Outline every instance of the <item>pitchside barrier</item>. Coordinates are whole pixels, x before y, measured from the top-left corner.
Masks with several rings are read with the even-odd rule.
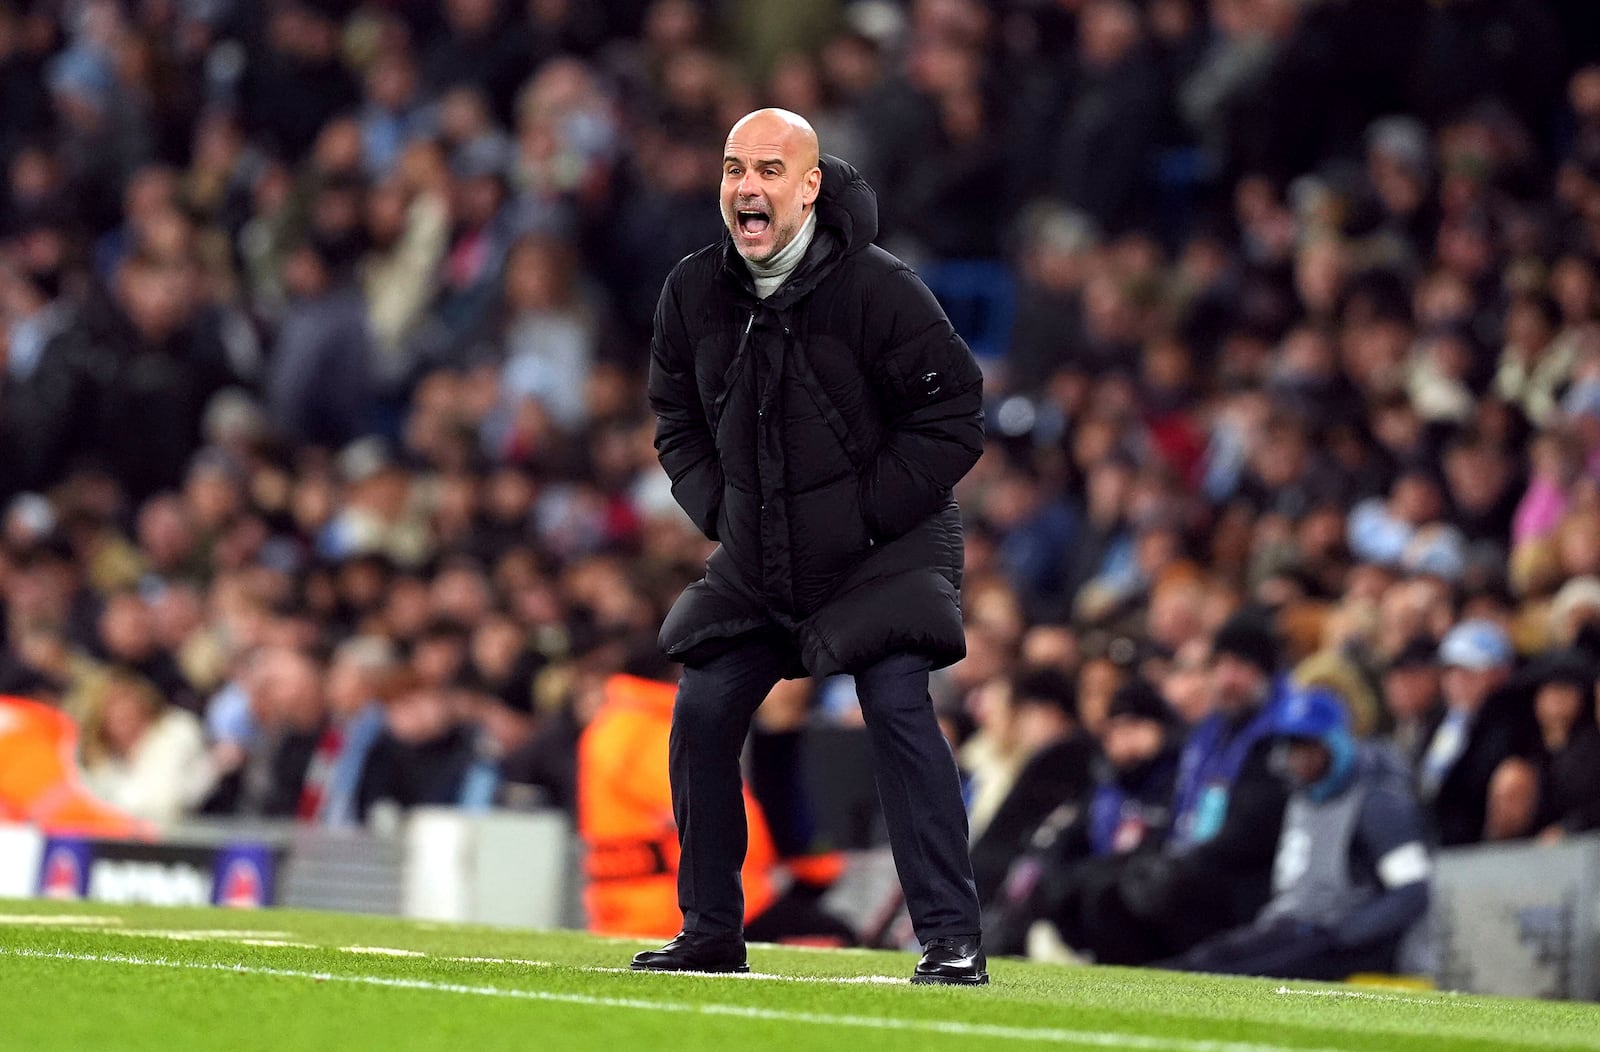
[[[1519,844],[1466,848],[1444,852],[1439,861],[1431,913],[1414,943],[1421,953],[1418,970],[1432,976],[1440,988],[1504,995],[1600,1001],[1600,835],[1592,835],[1549,846]]]
[[[530,928],[582,927],[579,847],[565,814],[554,811],[473,813],[426,807],[406,816],[380,816],[373,830],[333,830],[272,823],[238,824],[191,823],[172,829],[156,843],[47,836],[31,826],[0,825],[0,898],[40,897],[165,905],[290,906]],[[1409,941],[1404,968],[1450,990],[1544,998],[1600,1000],[1600,834],[1545,847],[1522,844],[1455,849],[1440,855],[1431,913]],[[892,898],[895,877],[886,847],[850,853],[851,865],[832,902],[861,927],[868,923],[871,905]]]
[[[419,808],[408,817],[383,817],[375,830],[308,827],[287,823],[187,823],[168,829],[158,842],[51,836],[29,826],[0,824],[0,898],[36,897],[148,905],[216,905],[245,908],[274,905],[532,928],[581,927],[576,845],[567,816],[559,811],[470,813],[444,808]]]

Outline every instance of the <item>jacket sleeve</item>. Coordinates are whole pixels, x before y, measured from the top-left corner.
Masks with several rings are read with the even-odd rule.
[[[717,541],[716,525],[722,497],[723,478],[708,420],[695,380],[692,349],[683,321],[678,298],[681,268],[673,271],[663,288],[654,319],[648,386],[649,403],[657,418],[655,445],[660,462],[670,479],[673,496],[705,536]]]
[[[886,427],[886,437],[867,463],[861,483],[861,504],[869,528],[877,539],[889,540],[901,536],[943,507],[956,483],[973,467],[983,449],[982,375],[970,349],[952,327],[933,295],[909,269],[898,269],[884,279],[882,288],[871,291],[875,306],[884,305],[881,337],[867,344],[881,349],[868,363],[869,376],[876,391]]]
[[[1424,824],[1415,799],[1408,793],[1390,787],[1374,787],[1364,801],[1356,832],[1373,864],[1379,894],[1341,919],[1331,933],[1336,946],[1348,947],[1364,946],[1401,935],[1425,915],[1429,904],[1433,864],[1425,843]]]

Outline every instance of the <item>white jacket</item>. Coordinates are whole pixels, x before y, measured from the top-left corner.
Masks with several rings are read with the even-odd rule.
[[[172,823],[197,808],[213,788],[215,777],[208,758],[200,721],[188,711],[171,706],[157,719],[125,758],[108,757],[92,764],[85,772],[85,780],[93,792],[105,802],[133,816],[161,824]]]

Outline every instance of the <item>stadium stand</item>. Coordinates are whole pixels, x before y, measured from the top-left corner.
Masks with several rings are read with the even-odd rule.
[[[576,808],[580,740],[602,694],[709,553],[656,466],[643,382],[656,295],[675,261],[721,235],[714,189],[724,131],[755,104],[794,108],[878,190],[884,244],[923,271],[985,358],[989,446],[958,492],[966,518],[967,658],[935,675],[935,704],[968,775],[974,818],[1028,819],[983,844],[991,902],[1024,901],[1039,864],[1085,867],[1090,891],[1137,915],[1169,909],[1184,845],[1210,836],[1161,826],[1187,807],[1221,829],[1238,764],[1174,809],[1139,800],[1136,858],[1106,876],[1119,824],[1093,808],[1128,770],[1092,759],[1111,719],[1129,721],[1128,684],[1147,684],[1171,709],[1121,750],[1170,762],[1185,729],[1211,726],[1219,683],[1210,643],[1238,611],[1271,627],[1271,675],[1336,694],[1356,737],[1401,757],[1435,846],[1558,842],[1600,827],[1600,149],[1600,14],[1589,0],[878,0],[785,6],[687,0],[211,0],[205,3],[82,1],[0,7],[0,692],[45,703],[77,721],[87,786],[140,822],[209,816],[347,827],[397,807]],[[859,768],[809,796],[794,786],[828,767],[791,737],[834,743],[860,730],[849,682],[805,683],[772,706],[752,783],[787,853],[874,841]],[[1064,742],[1029,730],[1041,677],[1054,679],[1075,769],[1021,779],[1035,752]],[[1275,853],[1259,842],[1247,863],[1260,907]],[[860,765],[861,750],[828,743],[824,756]],[[1202,932],[1141,954],[1183,954]],[[865,941],[897,941],[883,919]]]

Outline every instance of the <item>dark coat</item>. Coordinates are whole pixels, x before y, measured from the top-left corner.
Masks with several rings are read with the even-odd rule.
[[[1541,782],[1539,815],[1536,828],[1558,825],[1568,834],[1577,834],[1600,828],[1600,731],[1592,725],[1581,725],[1565,748],[1554,754],[1547,753],[1539,758]]]
[[[1169,938],[1177,945],[1189,945],[1226,928],[1248,923],[1270,899],[1271,875],[1289,792],[1288,784],[1274,772],[1271,764],[1272,740],[1264,738],[1254,743],[1229,791],[1227,812],[1217,833],[1208,840],[1176,855],[1167,890],[1166,924]]]
[[[959,600],[963,551],[960,516],[951,489],[978,459],[983,441],[981,374],[971,353],[926,287],[907,266],[871,243],[877,231],[876,195],[850,165],[825,157],[816,233],[803,261],[783,286],[763,301],[728,237],[683,259],[669,276],[657,308],[648,393],[658,418],[656,446],[678,502],[707,536],[722,543],[709,559],[705,578],[686,589],[665,620],[659,641],[669,656],[691,665],[705,661],[748,632],[778,630],[796,647],[792,675],[854,672],[898,651],[927,655],[938,668],[965,655]]]
[[[190,457],[201,445],[203,415],[211,396],[236,380],[216,317],[198,316],[159,340],[140,331],[120,304],[109,315],[91,320],[92,344],[84,361],[91,386],[89,418],[81,423],[80,448],[95,455],[136,501],[181,484]]]
[[[247,767],[256,766],[266,775],[258,781],[245,769],[236,770],[223,778],[214,789],[201,808],[203,813],[266,818],[291,818],[296,815],[308,771],[323,733],[320,729],[312,732],[283,735],[260,745],[261,753],[247,761]]]
[[[37,362],[25,372],[7,369],[0,376],[0,445],[7,453],[0,465],[0,502],[22,491],[47,489],[63,475],[76,447],[82,443],[82,421],[93,409],[93,376],[88,366],[88,335],[63,308],[54,309],[60,324],[48,337]]]
[[[456,726],[437,739],[420,743],[401,742],[386,730],[377,740],[366,758],[357,792],[359,814],[364,822],[373,804],[389,799],[404,809],[427,805],[455,805],[459,803],[463,785],[476,756],[473,732],[465,726]]]
[[[1484,840],[1490,782],[1500,764],[1511,757],[1530,753],[1531,732],[1529,727],[1531,706],[1520,704],[1514,691],[1502,688],[1490,697],[1469,731],[1465,748],[1440,782],[1435,797],[1423,801],[1428,810],[1433,832],[1439,846],[1448,847],[1478,843]],[[1425,758],[1432,738],[1422,746],[1422,754]]]
[[[981,902],[987,905],[995,898],[1014,862],[1027,851],[1039,827],[1062,805],[1079,801],[1090,788],[1095,749],[1084,737],[1076,735],[1045,747],[1027,761],[993,817],[969,850]]]
[[[292,304],[280,328],[265,385],[268,413],[279,431],[295,440],[338,447],[372,431],[375,383],[372,371],[373,352],[365,302],[358,288],[348,286]]]

